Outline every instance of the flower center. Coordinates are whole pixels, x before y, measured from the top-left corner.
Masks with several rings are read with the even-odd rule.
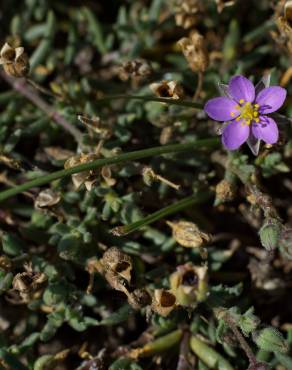
[[[259,122],[259,105],[257,104],[253,104],[250,102],[246,102],[244,101],[246,100],[242,99],[238,102],[241,104],[235,106],[235,109],[240,111],[240,115],[236,118],[236,122],[242,120],[243,125],[250,125],[253,121],[257,123]],[[232,116],[236,115],[232,112],[231,113],[231,117]]]

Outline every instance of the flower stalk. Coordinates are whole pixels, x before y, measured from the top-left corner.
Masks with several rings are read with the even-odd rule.
[[[200,193],[201,192],[185,198],[177,202],[159,210],[151,214],[140,220],[130,224],[129,225],[119,226],[111,230],[111,233],[117,236],[123,236],[129,234],[142,228],[143,227],[148,225],[158,220],[170,215],[178,212],[191,206],[192,205],[201,203],[207,200],[211,197],[212,193],[208,192]]]
[[[80,172],[87,171],[103,167],[103,166],[121,163],[164,154],[184,152],[184,151],[195,150],[206,148],[215,148],[219,143],[217,138],[211,138],[209,139],[202,139],[187,143],[175,144],[164,146],[160,146],[126,153],[108,158],[98,159],[94,161],[54,172],[49,174],[32,180],[4,191],[0,193],[0,202],[32,188],[44,185],[58,179],[72,175]]]

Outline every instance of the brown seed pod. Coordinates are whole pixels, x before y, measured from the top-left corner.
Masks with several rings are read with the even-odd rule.
[[[18,78],[27,76],[29,72],[29,60],[27,55],[25,52],[23,47],[19,47],[15,48],[11,47],[8,43],[5,43],[0,52],[0,64],[2,64],[5,72],[9,75],[13,77],[17,77]]]
[[[196,266],[191,263],[187,263],[187,264],[177,267],[177,271],[171,274],[170,279],[171,292],[175,295],[178,304],[187,307],[195,307],[197,303],[202,301],[206,299],[208,291],[207,276],[207,266]]]
[[[152,299],[152,303],[151,307],[153,311],[164,317],[168,316],[175,307],[176,305],[176,299],[172,292],[164,289],[155,289]]]
[[[168,221],[167,223],[172,229],[173,238],[177,241],[177,243],[184,247],[189,248],[197,248],[201,247],[205,243],[211,241],[211,236],[199,230],[199,229],[195,223],[185,221],[171,222]]]
[[[111,271],[117,275],[124,279],[129,283],[131,282],[131,275],[133,267],[133,262],[131,257],[119,249],[115,247],[111,247],[104,253],[102,258],[100,261],[105,271]]]
[[[34,204],[36,209],[42,209],[51,207],[55,205],[61,200],[61,196],[50,189],[45,189],[39,193],[35,200],[35,204]]]
[[[126,61],[126,62],[122,64],[118,71],[119,78],[124,81],[126,81],[130,79],[130,78],[135,79],[141,80],[146,78],[150,75],[151,75],[153,71],[151,66],[148,61],[141,59],[137,59],[130,61]]]
[[[82,184],[84,184],[87,190],[90,191],[97,180],[97,176],[98,172],[93,170],[89,170],[91,171],[85,171],[78,173],[72,175],[72,180],[74,185],[76,189],[79,189]],[[96,154],[81,154],[70,158],[65,162],[64,167],[65,169],[70,168],[75,166],[93,161],[99,158],[100,157]]]
[[[18,273],[14,278],[12,284],[14,291],[18,292],[20,297],[24,303],[30,302],[32,300],[38,298],[41,294],[43,290],[44,284],[47,280],[47,276],[43,273],[33,271],[31,265],[24,265],[26,271],[22,273]]]
[[[159,97],[166,98],[179,99],[183,97],[184,95],[184,91],[182,86],[176,81],[171,81],[163,80],[163,81],[156,83],[154,83],[150,84],[150,88],[153,92],[153,93]]]
[[[182,27],[186,29],[191,28],[191,27],[196,25],[201,18],[202,14],[204,10],[203,1],[201,0],[176,0],[175,5],[174,12],[175,10],[175,19],[176,25]]]

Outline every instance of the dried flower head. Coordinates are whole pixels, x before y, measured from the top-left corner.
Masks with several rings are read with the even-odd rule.
[[[57,204],[61,199],[61,198],[60,194],[56,193],[50,189],[45,189],[39,193],[35,200],[35,204],[34,204],[36,209],[42,209],[51,207]]]
[[[278,128],[274,119],[267,115],[278,110],[283,104],[286,98],[287,93],[285,89],[279,86],[272,86],[259,89],[256,90],[254,84],[249,80],[243,76],[238,75],[233,77],[230,81],[227,90],[226,95],[209,100],[205,105],[204,110],[212,120],[227,122],[222,134],[222,142],[225,147],[230,150],[236,150],[244,143],[249,140],[262,140],[268,144],[275,144],[278,140]]]
[[[179,40],[178,44],[181,48],[184,55],[189,64],[190,68],[195,72],[205,72],[209,65],[209,55],[206,47],[206,43],[203,36],[197,31],[192,31],[189,36],[190,37],[185,37]]]
[[[186,29],[190,28],[196,25],[200,19],[204,10],[203,1],[201,0],[176,0],[175,5],[174,12],[175,10],[175,19],[177,26],[180,26]]]
[[[168,221],[167,224],[171,227],[172,231],[173,237],[177,242],[179,244],[184,247],[189,248],[198,248],[202,246],[205,242],[210,242],[211,236],[199,230],[199,229],[195,223],[185,221],[171,222]]]
[[[187,264],[177,267],[177,271],[171,274],[170,279],[170,285],[172,293],[175,295],[178,304],[182,306],[196,308],[197,303],[202,301],[206,299],[208,291],[207,274],[207,266],[195,266],[191,263],[187,263]]]
[[[4,69],[7,74],[13,77],[18,77],[16,78],[24,77],[28,74],[29,70],[29,60],[27,55],[25,52],[23,47],[19,47],[15,48],[11,47],[8,43],[5,43],[0,52],[0,65],[2,64]]]
[[[176,81],[171,81],[163,80],[163,81],[156,83],[154,83],[150,84],[150,88],[153,92],[153,93],[159,97],[166,98],[179,99],[183,97],[184,95],[184,91],[182,86]]]
[[[98,171],[91,170],[89,171],[85,171],[75,174],[72,175],[72,180],[74,185],[76,189],[79,189],[82,184],[84,184],[87,190],[90,191],[97,180]],[[90,162],[96,160],[99,156],[96,154],[81,154],[70,158],[65,162],[64,167],[65,169],[77,166],[78,165]]]
[[[176,298],[172,292],[164,289],[155,289],[152,299],[152,303],[151,307],[153,311],[164,317],[168,316],[173,310],[175,308],[176,302]]]
[[[153,71],[151,66],[149,62],[145,60],[141,59],[136,59],[134,60],[125,62],[122,65],[119,69],[118,73],[121,80],[126,81],[130,79],[130,78],[138,80],[142,80],[148,77],[152,74]]]

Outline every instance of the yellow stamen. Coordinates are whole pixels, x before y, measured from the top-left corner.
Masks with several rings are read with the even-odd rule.
[[[257,109],[259,108],[259,104],[254,104],[254,108]]]
[[[230,116],[233,117],[235,116],[235,113],[234,112],[230,112]]]
[[[255,122],[258,123],[260,121],[259,118],[255,118]]]
[[[239,102],[241,104],[242,104],[246,101],[244,99],[240,99]]]
[[[259,113],[256,111],[254,111],[253,115],[254,117],[258,117]]]
[[[241,120],[241,116],[240,116],[236,118],[236,121],[240,121]]]
[[[237,104],[234,108],[234,109],[239,110],[242,108],[238,105]]]

